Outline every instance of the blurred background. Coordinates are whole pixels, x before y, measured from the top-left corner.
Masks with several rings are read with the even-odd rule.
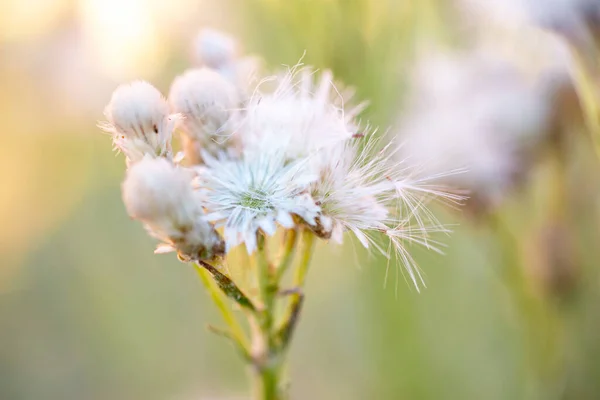
[[[245,369],[228,343],[206,331],[206,323],[220,321],[193,271],[170,256],[153,256],[153,240],[126,214],[119,195],[125,162],[111,151],[110,140],[95,126],[116,85],[134,79],[148,79],[166,94],[173,78],[194,63],[193,41],[200,28],[212,27],[236,36],[244,53],[263,56],[266,70],[296,63],[306,51],[303,63],[332,69],[339,80],[356,89],[358,99],[371,101],[362,119],[382,128],[378,132],[406,143],[407,156],[444,170],[463,167],[469,170],[447,183],[472,193],[464,208],[434,203],[433,212],[455,232],[439,239],[447,245],[444,256],[414,248],[414,255],[423,270],[428,288],[419,294],[385,258],[366,255],[354,245],[319,247],[309,283],[306,307],[291,355],[292,399],[600,399],[600,231],[598,157],[594,150],[598,88],[597,49],[600,15],[596,1],[544,2],[449,0],[3,0],[0,4],[0,216],[0,399],[243,399],[248,390]]]

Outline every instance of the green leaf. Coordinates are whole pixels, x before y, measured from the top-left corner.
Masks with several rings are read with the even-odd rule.
[[[200,265],[208,271],[212,276],[219,287],[229,298],[233,300],[241,306],[252,311],[256,311],[256,308],[249,298],[245,295],[231,279],[222,273],[215,267],[203,261],[198,261]]]

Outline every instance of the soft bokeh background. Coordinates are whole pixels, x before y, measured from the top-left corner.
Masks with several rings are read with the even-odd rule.
[[[398,119],[407,82],[407,67],[422,42],[437,41],[448,46],[460,41],[462,36],[446,1],[294,0],[5,0],[0,3],[0,223],[0,399],[242,399],[247,391],[245,370],[228,344],[205,331],[205,323],[219,321],[193,271],[170,256],[153,256],[153,243],[138,223],[128,219],[121,203],[119,185],[124,173],[123,160],[110,151],[110,140],[95,127],[115,86],[129,79],[144,78],[166,93],[171,79],[190,64],[190,43],[199,28],[209,26],[237,34],[248,51],[263,55],[270,66],[293,65],[306,50],[305,63],[332,68],[341,80],[357,88],[358,97],[372,100],[366,116],[373,124],[386,127]],[[386,260],[366,255],[350,242],[343,248],[320,247],[308,286],[308,300],[291,356],[292,394],[299,399],[600,399],[600,317],[598,163],[583,132],[569,145],[567,176],[568,224],[577,266],[567,294],[539,293],[552,318],[526,312],[529,323],[524,323],[509,280],[501,278],[507,264],[536,259],[535,231],[541,225],[553,178],[551,163],[539,162],[527,186],[510,198],[496,214],[503,223],[492,226],[474,220],[467,212],[438,208],[441,219],[455,226],[444,257],[416,249],[415,254],[426,275],[428,288],[419,295],[392,266],[386,279]],[[542,362],[543,378],[530,373],[531,357]],[[532,342],[543,354],[532,357]],[[534,261],[518,263],[530,267]]]

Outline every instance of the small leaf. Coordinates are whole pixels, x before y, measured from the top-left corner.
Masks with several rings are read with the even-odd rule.
[[[304,300],[304,296],[299,289],[295,289],[279,293],[282,295],[291,295],[293,296],[288,315],[286,320],[277,332],[277,337],[280,343],[281,349],[285,350],[288,347],[300,316]]]
[[[199,261],[199,264],[207,270],[212,276],[217,284],[224,293],[230,298],[239,304],[239,305],[252,311],[256,311],[256,308],[251,301],[237,286],[231,279],[219,271],[213,266],[203,261]]]
[[[249,362],[253,362],[252,358],[246,350],[243,345],[241,345],[231,332],[225,329],[219,328],[209,324],[207,327],[209,331],[215,334],[231,341],[234,346],[244,359]]]

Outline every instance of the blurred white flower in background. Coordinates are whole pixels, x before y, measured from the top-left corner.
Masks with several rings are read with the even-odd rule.
[[[205,28],[199,32],[194,43],[195,51],[195,55],[197,62],[215,70],[226,69],[233,65],[238,57],[239,49],[239,45],[233,37],[221,31],[210,28]]]
[[[532,25],[551,30],[563,36],[576,46],[586,51],[590,51],[594,45],[600,44],[600,2],[596,0],[457,0],[464,14],[470,17],[477,24],[485,26],[491,23],[517,28],[527,25]]]
[[[533,20],[541,26],[552,30],[564,36],[576,45],[588,50],[594,43],[600,39],[600,3],[596,0],[528,0],[526,3],[527,10],[531,13]]]
[[[197,34],[193,48],[193,57],[198,65],[208,67],[222,75],[236,85],[241,92],[245,94],[252,87],[255,82],[255,76],[260,73],[263,68],[263,63],[261,58],[253,55],[242,55],[241,47],[238,41],[233,37],[221,31],[211,28],[204,28]]]
[[[512,187],[524,177],[531,159],[531,152],[543,139],[548,129],[550,105],[540,87],[528,81],[519,69],[509,61],[485,52],[474,51],[452,53],[437,52],[423,57],[417,62],[409,105],[399,124],[398,140],[401,145],[399,152],[408,162],[427,175],[433,175],[463,167],[467,172],[442,177],[443,181],[460,188],[470,190],[472,198],[490,206],[498,204]]]

